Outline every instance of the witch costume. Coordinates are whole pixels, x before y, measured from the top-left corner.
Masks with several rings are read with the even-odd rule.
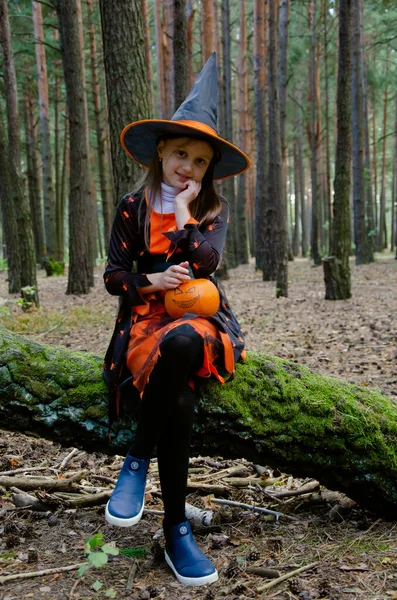
[[[243,334],[222,290],[213,275],[220,259],[225,241],[228,221],[228,203],[222,199],[222,210],[209,225],[201,225],[191,216],[182,230],[178,230],[174,213],[155,210],[150,202],[148,188],[124,195],[117,209],[112,231],[104,278],[107,291],[122,298],[114,332],[104,361],[104,377],[109,389],[109,416],[112,423],[120,411],[120,398],[134,393],[140,396],[138,423],[136,437],[124,464],[114,491],[106,509],[106,519],[111,525],[130,526],[138,522],[143,512],[145,482],[151,454],[156,444],[165,514],[164,529],[166,542],[165,559],[180,582],[187,585],[202,585],[218,580],[217,570],[196,545],[184,513],[184,507],[191,432],[194,412],[194,396],[192,389],[199,378],[215,377],[223,384],[226,378],[233,377],[236,362],[245,357]],[[132,123],[121,132],[121,142],[129,157],[148,168],[156,152],[159,139],[169,135],[209,142],[217,155],[213,179],[223,179],[243,172],[251,166],[248,157],[234,145],[219,137],[216,131],[218,96],[216,57],[214,53],[204,66],[189,95],[170,120],[145,120]],[[176,320],[169,316],[164,307],[164,292],[141,294],[139,290],[152,284],[146,274],[160,272],[188,260],[194,278],[208,278],[217,286],[220,293],[220,307],[213,317],[204,317],[188,313]],[[162,184],[162,196],[168,197],[172,208],[172,195],[181,192]],[[148,209],[150,213],[149,243],[145,243],[144,226]]]

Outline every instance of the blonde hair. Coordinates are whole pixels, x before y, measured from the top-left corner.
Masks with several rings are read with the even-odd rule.
[[[210,225],[220,213],[222,209],[222,202],[221,197],[214,188],[213,179],[215,165],[219,159],[219,152],[213,146],[214,154],[206,171],[201,183],[201,189],[196,199],[189,204],[189,210],[193,218],[199,222],[199,225]],[[144,238],[146,247],[149,251],[149,240],[150,218],[155,200],[161,193],[161,185],[163,173],[162,168],[162,164],[156,151],[152,159],[149,169],[136,184],[132,193],[143,192],[143,196],[148,188],[151,192],[148,196],[148,206],[146,212],[144,226]],[[171,139],[177,139],[181,137],[180,135],[169,135],[159,138],[157,143]],[[202,138],[197,138],[189,137],[189,143]],[[139,214],[142,209],[143,204],[142,202],[139,208]]]

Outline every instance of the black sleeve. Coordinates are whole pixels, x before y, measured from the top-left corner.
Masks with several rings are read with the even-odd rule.
[[[130,195],[126,195],[121,201],[117,209],[111,233],[108,258],[106,265],[104,276],[105,286],[108,292],[113,295],[126,296],[131,305],[140,305],[145,304],[145,301],[139,292],[137,288],[150,285],[148,278],[144,275],[132,272],[133,262],[137,257],[138,228],[137,201]]]
[[[187,223],[181,231],[163,233],[163,234],[175,244],[175,250],[179,247],[188,255],[188,259],[191,266],[196,277],[207,277],[215,271],[218,265],[224,245],[227,231],[229,209],[227,201],[222,199],[222,212],[215,218],[213,222],[200,231],[198,224]]]

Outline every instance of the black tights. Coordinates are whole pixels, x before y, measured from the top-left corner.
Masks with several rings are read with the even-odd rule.
[[[189,325],[185,324],[177,327],[167,334],[160,346],[160,356],[152,372],[139,407],[135,440],[128,454],[138,458],[149,458],[157,444],[158,465],[165,513],[165,521],[168,527],[185,520],[185,501],[188,470],[190,443],[193,424],[195,396],[188,383],[192,371],[199,368],[202,363],[204,345],[202,337]]]

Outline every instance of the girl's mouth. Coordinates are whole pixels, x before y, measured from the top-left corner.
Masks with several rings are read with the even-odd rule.
[[[191,179],[191,178],[178,173],[179,172],[176,172],[177,176],[185,182]]]

